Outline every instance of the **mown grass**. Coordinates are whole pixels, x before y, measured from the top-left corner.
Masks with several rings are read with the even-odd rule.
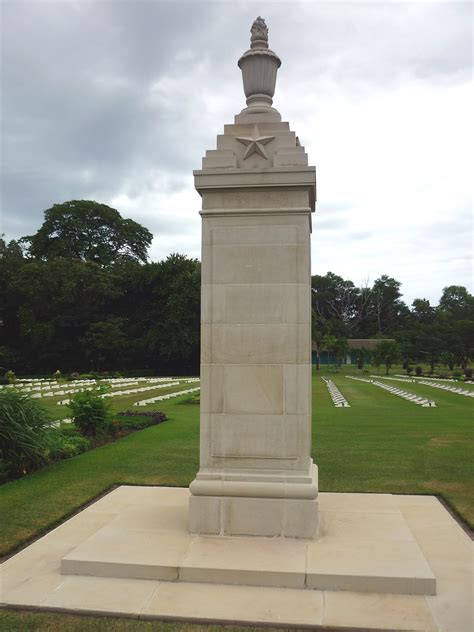
[[[124,618],[84,616],[47,612],[35,612],[8,610],[0,610],[0,630],[11,632],[154,632],[223,632],[251,632],[255,630],[264,630],[264,632],[281,632],[281,629],[271,628],[255,628],[231,626],[222,627],[215,625],[202,625],[153,621],[146,621]]]
[[[107,398],[107,401],[112,405],[112,410],[116,412],[132,408],[133,403],[141,399],[146,399],[197,386],[199,384],[187,384],[183,378],[177,378],[173,381],[182,380],[179,386],[164,387],[159,384],[156,389],[135,394],[117,396],[112,398]],[[51,419],[58,420],[72,416],[70,409],[67,405],[58,405],[57,402],[66,399],[72,398],[74,394],[67,394],[58,396],[45,398],[39,400],[46,409]],[[129,387],[113,388],[112,391],[117,390],[127,390],[139,387],[134,385]],[[137,407],[136,410],[145,410],[141,407]],[[67,388],[67,382],[64,388]]]
[[[40,534],[85,503],[117,484],[130,484],[188,486],[198,468],[199,408],[195,406],[178,406],[177,402],[187,396],[180,396],[176,398],[138,409],[143,410],[157,409],[163,411],[169,417],[166,422],[134,433],[115,442],[49,466],[18,480],[0,486],[0,555],[4,555],[36,535]]]
[[[474,485],[472,403],[469,398],[421,385],[398,383],[405,389],[425,395],[436,401],[437,408],[421,408],[372,385],[347,379],[343,375],[356,369],[344,369],[338,374],[323,368],[313,379],[313,457],[319,467],[321,491],[345,491],[442,494],[462,517],[472,526],[474,522],[474,502],[472,491]],[[0,487],[0,554],[7,554],[32,538],[44,532],[78,508],[114,485],[125,484],[188,486],[198,469],[199,407],[194,405],[179,405],[190,396],[185,395],[138,410],[160,409],[170,418],[165,423],[140,431],[92,451],[50,466]],[[350,402],[352,408],[335,408],[320,375],[330,375]],[[114,402],[114,408],[129,409],[133,397]]]
[[[336,408],[332,403],[325,385],[320,378],[313,378],[313,454],[319,469],[321,490],[373,492],[441,494],[472,528],[474,521],[474,461],[472,457],[474,446],[474,429],[472,421],[473,399],[415,383],[385,382],[436,401],[436,408],[423,408],[372,385],[345,378],[346,374],[361,373],[354,370],[343,370],[339,373],[320,372],[332,379],[350,403],[351,408]]]

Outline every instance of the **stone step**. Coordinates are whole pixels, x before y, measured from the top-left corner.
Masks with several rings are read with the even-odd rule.
[[[321,537],[317,540],[282,538],[205,536],[193,535],[187,532],[187,498],[182,494],[173,498],[172,492],[169,499],[153,507],[124,507],[115,518],[63,558],[61,564],[61,574],[90,576],[271,587],[423,595],[436,593],[436,580],[401,512],[390,505],[390,496],[373,496],[373,511],[341,511],[339,506],[331,506],[331,495],[324,496],[321,510]]]

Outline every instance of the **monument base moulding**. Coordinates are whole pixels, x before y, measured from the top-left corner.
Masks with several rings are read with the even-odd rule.
[[[191,494],[189,504],[189,528],[191,533],[203,533],[217,535],[282,536],[293,538],[315,538],[318,534],[317,468],[312,462],[306,482],[302,477],[287,475],[285,482],[279,481],[281,474],[276,472],[273,478],[268,474],[260,479],[253,473],[246,475],[241,471],[233,476],[231,472],[226,472],[225,479],[206,478],[206,472],[202,470],[190,487]]]

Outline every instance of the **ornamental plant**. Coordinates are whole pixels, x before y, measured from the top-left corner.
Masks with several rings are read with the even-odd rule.
[[[38,402],[27,394],[14,389],[0,391],[0,477],[7,480],[28,473],[47,462],[47,436],[49,428],[51,422],[46,412]]]
[[[9,384],[14,384],[16,381],[16,376],[13,370],[8,370],[5,374],[5,378],[7,379]]]
[[[101,396],[105,390],[102,386],[95,389],[76,393],[72,399],[69,405],[72,412],[73,422],[83,436],[90,437],[111,434],[114,428],[112,420],[112,412],[110,403],[104,400]]]

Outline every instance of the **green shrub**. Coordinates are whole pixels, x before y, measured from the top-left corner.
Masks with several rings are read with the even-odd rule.
[[[47,461],[47,437],[48,427],[51,422],[46,412],[38,402],[26,393],[22,393],[14,389],[0,391],[0,470],[4,480],[20,476],[38,467]]]
[[[13,370],[8,370],[5,374],[5,378],[6,378],[9,384],[14,384],[16,381],[16,376]]]
[[[423,372],[423,370],[421,366],[416,366],[415,371],[415,372],[417,376],[421,376]]]
[[[61,425],[60,430],[63,435],[67,437],[72,436],[81,436],[78,430],[74,424],[72,423],[65,423]]]
[[[61,429],[52,429],[47,434],[46,440],[47,446],[46,455],[49,461],[57,461],[62,459],[71,457],[91,449],[91,444],[90,440],[80,434],[76,428],[72,428],[72,432]]]
[[[75,394],[71,400],[69,406],[71,410],[74,423],[82,435],[89,437],[108,434],[113,432],[111,405],[99,396],[105,390],[101,388],[97,388],[89,391],[83,391]]]

